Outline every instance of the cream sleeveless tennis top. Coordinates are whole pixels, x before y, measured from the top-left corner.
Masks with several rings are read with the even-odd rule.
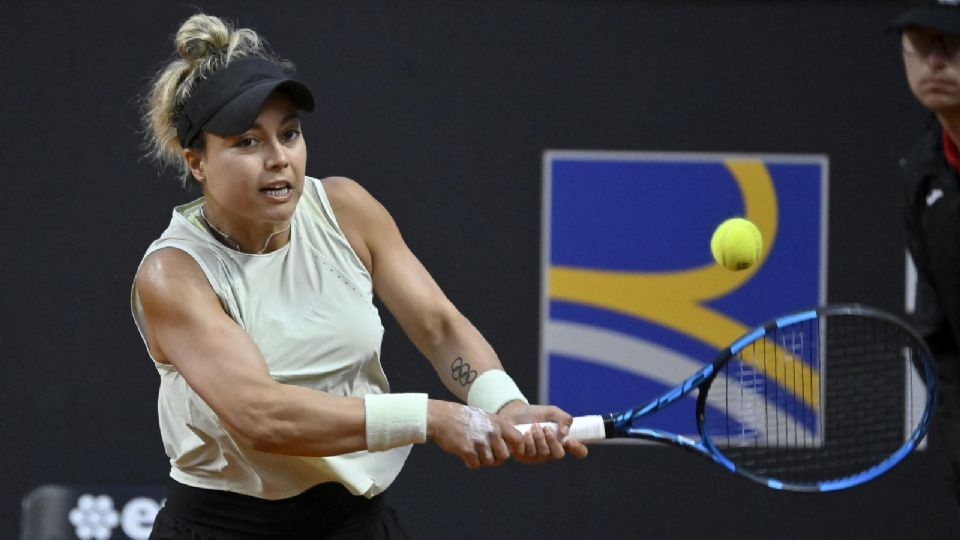
[[[203,198],[175,208],[169,227],[147,250],[147,255],[162,248],[176,248],[190,255],[201,268],[227,314],[247,332],[260,349],[275,380],[337,395],[356,396],[390,391],[379,361],[383,327],[373,300],[372,279],[339,228],[321,182],[307,176],[303,194],[292,217],[290,242],[273,253],[254,255],[233,251],[215,240],[200,221],[199,211]],[[213,410],[194,392],[174,366],[155,362],[161,378],[158,405],[160,429],[173,480],[196,487],[224,490],[269,499],[292,497],[321,482],[340,482],[353,494],[371,497],[385,490],[398,474],[409,453],[409,446],[373,453],[365,451],[325,458],[287,456],[256,451],[235,441]],[[132,295],[132,314],[146,344],[145,321],[135,289]]]

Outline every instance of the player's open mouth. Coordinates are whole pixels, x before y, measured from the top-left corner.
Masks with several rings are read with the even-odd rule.
[[[283,198],[288,196],[293,191],[289,184],[280,184],[265,187],[260,189],[261,192],[271,197],[278,198]]]

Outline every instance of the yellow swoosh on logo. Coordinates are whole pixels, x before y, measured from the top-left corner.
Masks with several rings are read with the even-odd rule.
[[[747,159],[728,159],[724,163],[742,193],[745,212],[743,217],[756,224],[765,240],[760,260],[747,270],[732,272],[714,264],[679,271],[661,272],[630,272],[559,266],[551,266],[548,275],[548,295],[552,299],[594,306],[648,320],[696,338],[717,349],[723,349],[750,329],[740,322],[703,304],[707,301],[729,294],[750,279],[763,264],[777,235],[778,215],[776,194],[768,171],[762,161]],[[777,367],[754,364],[769,378],[777,380],[780,385],[811,406],[818,406],[817,394],[803,389],[807,384],[795,383],[797,370],[809,375],[811,368],[781,349]],[[819,388],[818,374],[813,371],[814,380],[807,383],[813,388]]]

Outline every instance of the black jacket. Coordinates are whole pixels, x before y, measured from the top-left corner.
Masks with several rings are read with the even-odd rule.
[[[960,178],[944,157],[942,143],[942,127],[934,120],[925,135],[906,157],[901,160],[901,167],[905,177],[906,199],[905,217],[908,247],[918,269],[915,320],[918,329],[926,337],[935,351],[956,351],[960,338]]]

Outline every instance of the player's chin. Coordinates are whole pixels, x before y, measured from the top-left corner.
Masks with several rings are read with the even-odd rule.
[[[300,197],[300,193],[295,191],[292,196],[282,201],[272,200],[268,199],[262,213],[265,220],[270,222],[281,223],[286,222],[290,220],[298,204]]]
[[[960,96],[953,93],[929,92],[925,92],[920,95],[920,101],[925,107],[933,111],[947,113],[960,111]]]

